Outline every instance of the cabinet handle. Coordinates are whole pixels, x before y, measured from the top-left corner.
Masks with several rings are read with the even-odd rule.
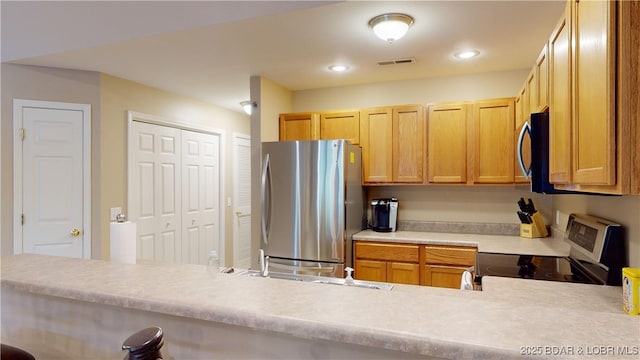
[[[522,150],[523,150],[523,140],[527,133],[531,139],[531,128],[528,122],[525,122],[523,125],[518,137],[518,140],[516,150],[516,156],[518,159],[518,163],[520,167],[522,174],[528,179],[531,175],[531,163],[527,170],[525,167]]]

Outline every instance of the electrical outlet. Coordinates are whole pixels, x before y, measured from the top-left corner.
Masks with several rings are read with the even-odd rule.
[[[112,221],[116,221],[116,217],[117,215],[122,213],[121,207],[112,207],[114,208],[110,208],[110,220]]]

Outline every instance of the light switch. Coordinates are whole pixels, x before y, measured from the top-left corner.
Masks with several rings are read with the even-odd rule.
[[[116,217],[117,215],[122,213],[121,207],[112,207],[114,208],[110,208],[110,221],[116,221]]]
[[[227,207],[231,207],[232,205],[232,199],[233,198],[229,197],[227,199]]]

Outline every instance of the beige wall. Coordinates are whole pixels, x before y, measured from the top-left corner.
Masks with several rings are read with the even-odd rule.
[[[368,198],[396,197],[399,201],[398,219],[403,220],[452,222],[519,224],[519,219],[516,214],[519,208],[517,202],[520,197],[531,198],[547,223],[551,223],[551,210],[552,200],[550,196],[532,193],[525,188],[520,186],[422,186],[390,186],[386,187],[368,187]]]
[[[636,268],[640,267],[640,196],[636,195],[618,196],[578,195],[553,195],[553,212],[560,211],[561,222],[560,227],[564,231],[563,225],[566,224],[566,216],[571,213],[584,213],[604,218],[619,223],[624,226],[625,236],[629,259],[629,265]]]
[[[233,197],[233,147],[233,133],[250,134],[250,121],[247,115],[218,107],[203,102],[104,74],[92,72],[7,64],[2,64],[1,162],[2,170],[0,189],[2,196],[1,254],[13,254],[13,136],[13,107],[12,102],[14,98],[92,104],[92,258],[109,259],[108,226],[111,207],[122,207],[126,213],[126,127],[127,111],[131,110],[185,123],[200,124],[223,131],[225,175],[224,182],[226,188],[222,197]],[[227,251],[226,263],[232,262],[233,220],[233,210],[227,206],[224,210],[225,222],[225,247]]]
[[[224,183],[226,188],[221,198],[233,197],[233,133],[250,134],[250,120],[246,114],[221,108],[196,100],[105,74],[100,74],[101,92],[100,96],[101,110],[100,137],[100,195],[103,199],[99,210],[101,245],[101,257],[107,260],[109,251],[109,208],[121,206],[126,212],[126,186],[127,134],[126,130],[127,114],[129,110],[157,116],[170,120],[192,124],[198,124],[222,130],[224,145]],[[232,263],[233,235],[233,221],[234,215],[232,207],[225,207],[225,245],[226,251],[225,264]]]
[[[292,92],[285,88],[264,77],[260,77],[260,112],[260,138],[262,142],[275,141],[279,141],[279,113],[291,112],[293,107]]]
[[[423,104],[446,101],[461,101],[516,96],[530,70],[515,70],[510,71],[450,77],[428,78],[360,85],[299,91],[293,93],[293,112],[346,109],[390,105],[413,104]]]
[[[79,71],[31,66],[17,65],[1,63],[2,72],[1,85],[2,91],[1,124],[2,147],[0,152],[2,171],[2,177],[0,181],[0,190],[2,194],[2,216],[0,220],[2,224],[1,243],[1,255],[13,254],[13,142],[15,133],[13,127],[13,99],[22,99],[90,104],[92,108],[92,176],[94,180],[92,186],[95,194],[98,175],[97,158],[100,116],[99,93],[99,74],[95,72]],[[98,222],[94,212],[92,216],[92,245],[94,252],[97,245]],[[92,211],[96,210],[99,204],[99,198],[93,196],[92,201]]]

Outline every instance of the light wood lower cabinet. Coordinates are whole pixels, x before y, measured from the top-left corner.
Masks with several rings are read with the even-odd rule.
[[[459,288],[460,286],[462,273],[473,265],[474,267],[477,249],[473,247],[447,246],[427,245],[422,246],[422,260],[424,267],[421,275],[421,285],[452,288]]]
[[[369,242],[365,241],[354,241],[354,279],[362,280],[455,288],[459,288],[462,274],[466,269],[475,264],[476,249],[472,247],[461,247],[396,243]]]
[[[354,267],[354,279],[418,285],[420,281],[419,256],[419,245],[363,242],[354,242],[354,252],[355,256]]]

